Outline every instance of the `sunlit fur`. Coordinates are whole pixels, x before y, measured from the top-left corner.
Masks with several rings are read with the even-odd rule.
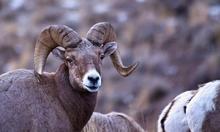
[[[220,128],[219,124],[220,122],[220,106],[219,108],[220,100],[219,96],[220,90],[220,81],[218,80],[216,81],[210,82],[200,86],[201,87],[197,90],[189,91],[183,93],[178,96],[169,104],[165,107],[160,116],[158,122],[158,131],[161,132],[171,132],[175,131],[182,132],[186,132],[190,131],[195,132],[219,132]]]
[[[219,108],[220,106],[218,105],[220,100],[218,98],[220,90],[220,81],[214,81],[206,84],[200,88],[199,87],[198,92],[193,98],[190,102],[187,107],[186,114],[190,130],[194,132],[200,132],[198,131],[207,132],[215,132],[219,131],[220,127],[219,128],[220,119],[219,112]]]
[[[186,115],[186,107],[192,97],[194,96],[195,92],[196,91],[187,91],[177,96],[174,100],[165,107],[160,115],[158,122],[158,132],[187,132],[189,129],[187,122]]]

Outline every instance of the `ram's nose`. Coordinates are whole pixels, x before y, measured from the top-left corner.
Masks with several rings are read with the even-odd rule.
[[[91,84],[96,85],[98,82],[100,78],[98,75],[94,75],[92,76],[88,76],[88,78],[87,78],[90,82]]]
[[[85,86],[84,88],[91,92],[95,92],[98,91],[101,85],[101,77],[99,73],[98,74],[97,70],[93,69],[94,70],[89,70],[85,75],[83,78],[83,85]]]

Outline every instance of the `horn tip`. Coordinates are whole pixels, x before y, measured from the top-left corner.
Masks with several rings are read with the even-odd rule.
[[[43,73],[43,71],[41,69],[35,68],[34,73],[36,75],[42,75]]]
[[[133,73],[134,69],[135,71],[139,65],[139,61],[135,62],[135,63],[131,65],[126,68],[126,72],[121,72],[120,74],[124,77],[126,77]]]

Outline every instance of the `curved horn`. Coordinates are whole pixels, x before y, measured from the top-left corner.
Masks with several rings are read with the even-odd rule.
[[[60,46],[64,48],[72,47],[76,47],[82,40],[80,36],[74,31],[70,28],[66,26],[62,25],[51,25],[42,30],[38,39],[36,43],[34,55],[34,66],[35,72],[36,72],[41,75],[43,71],[46,61],[47,58],[49,54],[52,50],[58,46]]]
[[[116,34],[111,24],[107,22],[100,22],[102,23],[98,23],[91,27],[87,34],[87,39],[93,43],[93,44],[98,46],[100,47],[106,44],[106,43],[116,41]],[[117,50],[112,54],[111,53],[110,57],[114,66],[119,73],[119,74],[123,76],[127,76],[131,74],[136,68],[138,64],[138,63],[133,64],[127,67],[123,65],[122,60],[120,56],[120,54],[118,50]]]

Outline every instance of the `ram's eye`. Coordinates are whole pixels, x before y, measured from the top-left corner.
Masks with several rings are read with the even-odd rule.
[[[67,57],[66,60],[68,63],[72,63],[73,61],[71,58]]]
[[[104,59],[105,56],[103,52],[102,54],[101,52],[100,57],[101,60]]]

